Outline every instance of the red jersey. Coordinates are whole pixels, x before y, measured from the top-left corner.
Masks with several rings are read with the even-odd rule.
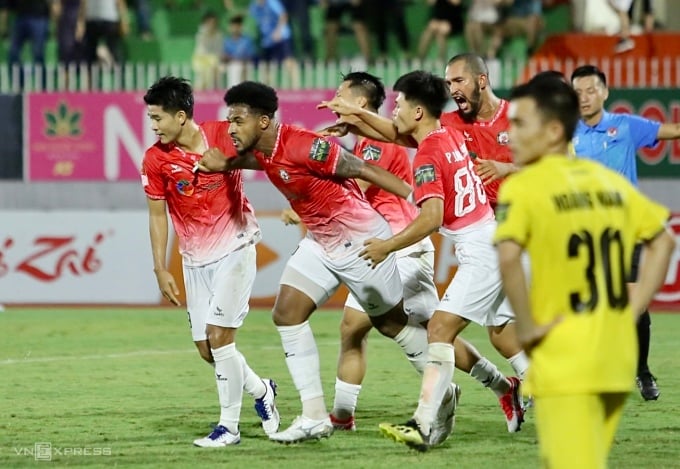
[[[465,121],[457,111],[444,113],[440,117],[441,125],[452,127],[463,133],[470,155],[473,159],[477,157],[502,162],[511,163],[513,159],[509,144],[508,133],[509,127],[508,110],[509,102],[501,99],[499,107],[491,120],[469,122]],[[503,180],[496,180],[485,186],[487,194],[492,205],[496,204],[498,189]]]
[[[158,142],[146,151],[142,165],[142,181],[145,193],[151,199],[166,200],[172,224],[179,239],[179,248],[185,266],[201,266],[217,261],[245,244],[259,241],[260,233],[253,209],[245,195],[240,170],[221,173],[192,173],[193,164],[202,158],[200,154],[188,153],[173,144],[164,145]],[[228,154],[236,155],[236,150],[228,133],[229,123],[221,121],[201,123],[199,127],[207,147],[218,147]]]
[[[288,200],[292,208],[299,216],[313,238],[317,242],[330,254],[337,250],[345,252],[348,247],[356,244],[356,248],[362,247],[363,240],[370,238],[379,229],[385,226],[385,220],[368,203],[356,182],[352,179],[337,177],[335,172],[342,150],[340,146],[310,131],[284,124],[280,124],[274,148],[270,156],[255,151],[257,159],[270,180]]]
[[[494,218],[482,181],[474,171],[473,164],[468,152],[463,135],[450,127],[443,127],[429,133],[419,144],[414,161],[415,201],[419,206],[428,198],[437,197],[444,200],[443,228],[452,232],[459,231],[482,220]]]

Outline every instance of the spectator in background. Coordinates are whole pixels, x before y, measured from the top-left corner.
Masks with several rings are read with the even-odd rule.
[[[253,62],[256,58],[256,51],[255,44],[252,38],[243,32],[243,16],[238,15],[231,18],[229,22],[229,34],[224,41],[222,53],[222,61],[227,64],[227,88],[246,80],[247,64]]]
[[[1,0],[0,9],[2,13],[2,30],[7,31],[7,24],[8,10],[13,10],[15,14],[11,32],[9,54],[8,59],[11,67],[20,64],[22,48],[26,42],[31,42],[33,64],[44,66],[45,62],[45,50],[49,32],[50,15],[55,12],[50,8],[56,4],[48,0]]]
[[[216,88],[218,68],[221,59],[223,47],[223,35],[219,28],[218,17],[216,13],[212,11],[207,11],[203,16],[196,35],[195,46],[192,58],[192,65],[194,73],[194,89],[199,90]]]
[[[249,7],[249,12],[256,22],[260,35],[260,58],[269,64],[269,81],[274,82],[273,77],[279,65],[283,66],[294,87],[299,87],[299,71],[295,60],[292,54],[292,35],[288,20],[288,16],[280,0],[252,0]]]
[[[511,37],[522,36],[526,39],[527,47],[527,54],[531,55],[538,44],[539,34],[543,24],[542,15],[542,5],[541,0],[522,0],[506,1],[504,0],[499,4],[506,7],[501,9],[501,20],[495,30],[491,45],[488,51],[488,58],[495,58],[504,40]]]
[[[395,34],[402,53],[402,57],[408,58],[410,54],[410,38],[408,29],[405,18],[405,9],[404,4],[405,0],[372,0],[369,4],[369,17],[373,20],[372,29],[376,35],[379,53],[382,59],[386,59],[389,55],[388,38],[388,33],[391,29]]]
[[[311,33],[309,11],[312,5],[317,2],[313,0],[282,0],[284,7],[288,13],[289,17],[289,22],[295,33],[300,39],[303,54],[305,58],[315,58],[314,44],[314,40]]]
[[[82,43],[85,31],[85,24],[81,0],[59,0],[55,2],[57,23],[57,39],[58,59],[59,63],[67,66],[73,64],[77,64],[81,62],[83,58]]]
[[[653,10],[651,0],[642,0],[642,22],[644,31],[648,33],[653,31],[657,27],[656,21]],[[629,19],[632,20],[633,15],[635,6],[635,0],[634,0],[628,12]]]
[[[89,65],[97,63],[102,55],[104,64],[109,62],[120,64],[123,58],[121,47],[122,38],[128,34],[129,30],[128,10],[126,0],[82,0],[84,4],[85,24],[85,37],[84,41],[85,59]],[[105,41],[105,53],[98,49],[100,40]],[[107,58],[107,52],[111,55]]]
[[[631,38],[630,21],[629,15],[628,13],[633,4],[633,0],[608,0],[611,6],[617,14],[620,22],[619,40],[615,46],[614,51],[616,53],[622,53],[631,50],[635,47],[635,41]]]
[[[131,0],[131,5],[135,12],[138,33],[140,38],[144,40],[151,40],[153,36],[151,30],[151,7],[148,0]]]
[[[366,10],[364,0],[320,0],[320,4],[325,11],[326,60],[337,60],[337,40],[340,29],[342,17],[346,13],[350,14],[352,22],[352,28],[354,32],[357,43],[363,57],[367,62],[371,62],[371,48],[369,42],[369,35],[366,23]]]
[[[427,0],[432,6],[430,19],[420,38],[418,52],[418,56],[422,59],[428,55],[429,50],[432,40],[435,39],[438,46],[438,58],[443,61],[447,61],[448,55],[447,42],[450,35],[459,34],[463,32],[463,17],[464,13],[462,4],[462,0]]]
[[[465,25],[465,36],[468,48],[472,52],[478,55],[485,55],[487,38],[493,34],[495,26],[498,22],[500,17],[499,12],[497,7],[502,4],[503,0],[473,0],[469,8]]]

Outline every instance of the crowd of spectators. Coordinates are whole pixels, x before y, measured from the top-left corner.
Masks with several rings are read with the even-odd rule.
[[[528,55],[537,48],[543,36],[543,10],[567,3],[576,11],[598,7],[608,8],[612,19],[607,25],[574,19],[574,28],[590,31],[602,30],[621,36],[616,52],[622,52],[634,47],[630,17],[634,8],[632,0],[221,0],[216,10],[214,1],[208,5],[206,0],[32,0],[0,0],[0,32],[9,42],[7,63],[20,64],[23,45],[30,43],[32,61],[44,65],[46,43],[51,33],[56,38],[59,62],[64,63],[119,63],[124,60],[123,41],[131,33],[144,40],[154,41],[151,20],[155,8],[206,11],[196,28],[195,50],[191,62],[201,79],[207,81],[217,67],[260,60],[283,64],[290,75],[297,73],[296,61],[310,59],[334,60],[339,57],[338,39],[343,35],[351,36],[355,43],[354,48],[367,63],[391,57],[397,49],[403,58],[448,57],[450,37],[457,36],[464,38],[467,49],[490,59],[495,58],[509,38],[520,36],[525,39]],[[651,0],[642,0],[642,25],[649,32],[656,27]],[[315,36],[310,18],[311,8],[322,9],[323,33]],[[421,7],[423,22],[418,31],[413,31],[413,20],[407,21],[407,12]],[[394,34],[396,47],[390,49],[390,34]],[[130,18],[134,19],[135,31],[130,30]]]

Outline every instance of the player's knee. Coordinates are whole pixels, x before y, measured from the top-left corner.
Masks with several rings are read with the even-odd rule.
[[[198,351],[201,358],[207,362],[207,363],[212,364],[214,361],[210,348],[208,344],[207,340],[205,341],[199,341],[195,342]]]
[[[206,328],[206,334],[208,338],[208,342],[211,349],[214,349],[233,343],[235,339],[236,329],[234,328],[223,327],[210,324]]]

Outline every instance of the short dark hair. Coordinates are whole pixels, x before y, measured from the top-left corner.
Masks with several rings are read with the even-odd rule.
[[[224,97],[224,101],[228,106],[239,105],[244,105],[260,115],[266,115],[273,118],[278,108],[278,98],[275,90],[269,86],[262,83],[250,81],[245,81],[230,88],[226,93]]]
[[[535,75],[528,81],[533,82],[540,80],[548,80],[552,79],[561,81],[569,85],[569,83],[565,75],[561,72],[557,70],[545,70],[539,72]]]
[[[593,65],[584,65],[576,68],[571,76],[571,82],[573,83],[574,79],[582,77],[593,76],[597,76],[606,88],[607,84],[606,75],[597,67]]]
[[[236,15],[232,17],[231,17],[229,21],[230,24],[236,24],[241,25],[244,23],[244,19],[243,15]]]
[[[480,55],[468,52],[454,55],[448,62],[447,65],[453,64],[454,62],[463,61],[465,62],[466,69],[474,75],[489,75],[488,68],[484,60]]]
[[[571,140],[580,117],[578,96],[572,87],[560,80],[552,79],[545,79],[543,80],[535,80],[518,86],[511,91],[510,100],[522,98],[529,98],[533,99],[539,112],[547,119],[556,119],[564,126],[565,140]]]
[[[381,79],[367,72],[350,72],[350,73],[342,75],[343,82],[348,81],[350,88],[360,89],[362,95],[368,99],[369,105],[372,109],[377,110],[381,107],[386,97],[385,89]]]
[[[429,114],[438,119],[441,115],[443,110],[449,99],[449,92],[445,80],[431,73],[421,70],[417,70],[401,76],[395,83],[393,89],[404,94],[404,98],[408,101],[419,103],[425,107]]]
[[[143,98],[146,105],[159,105],[166,112],[175,113],[179,111],[184,111],[188,118],[193,118],[194,100],[192,87],[190,83],[187,79],[171,76],[166,76],[157,80],[147,91]]]

